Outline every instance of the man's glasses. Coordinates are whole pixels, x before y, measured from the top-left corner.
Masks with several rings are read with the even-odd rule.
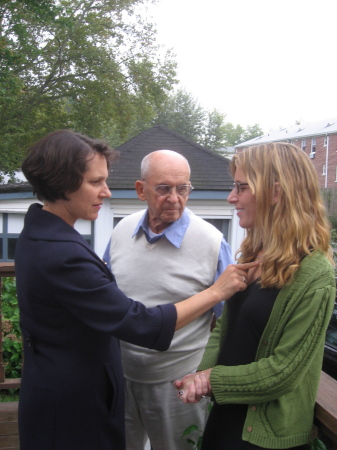
[[[249,186],[249,184],[247,183],[234,182],[233,184],[233,188],[236,193],[237,194],[243,193],[242,192],[246,189],[242,186]]]
[[[177,194],[183,197],[188,196],[194,188],[191,184],[185,184],[174,187],[172,187],[169,185],[162,184],[155,186],[156,187],[151,186],[156,192],[159,196],[167,196],[171,193],[173,189],[175,189]]]

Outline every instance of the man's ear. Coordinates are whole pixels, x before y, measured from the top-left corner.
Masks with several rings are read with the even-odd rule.
[[[146,199],[145,191],[144,186],[144,182],[140,180],[137,180],[135,183],[135,189],[137,193],[138,197],[141,201],[145,201]]]
[[[273,193],[272,204],[274,205],[279,201],[281,194],[281,189],[280,184],[279,182],[275,182],[273,188]]]

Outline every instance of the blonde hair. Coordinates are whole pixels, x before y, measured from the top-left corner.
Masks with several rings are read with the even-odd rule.
[[[263,260],[261,270],[261,286],[282,288],[286,283],[291,282],[301,260],[305,256],[317,250],[322,250],[333,264],[332,253],[330,246],[330,226],[320,192],[317,174],[314,167],[305,152],[294,145],[285,143],[269,143],[250,147],[233,157],[230,168],[233,177],[238,167],[242,171],[252,192],[256,197],[256,214],[254,227],[247,230],[247,234],[241,245],[239,262],[248,262],[256,259],[259,252],[263,247]]]

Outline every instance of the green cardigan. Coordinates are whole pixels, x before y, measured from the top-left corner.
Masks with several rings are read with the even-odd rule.
[[[227,313],[226,304],[222,315],[209,340],[202,360],[198,368],[199,371],[213,367],[210,380],[214,398],[218,404],[247,404],[247,414],[241,438],[263,448],[284,449],[309,443],[312,428],[315,402],[321,371],[326,329],[330,320],[336,294],[335,279],[332,265],[321,252],[316,252],[303,260],[292,283],[282,288],[277,297],[270,317],[259,344],[255,361],[247,365],[233,366],[216,366],[218,355],[226,333]]]

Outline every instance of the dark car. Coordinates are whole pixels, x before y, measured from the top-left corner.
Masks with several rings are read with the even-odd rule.
[[[323,371],[332,377],[337,380],[337,300],[336,300],[331,320],[327,330],[326,337],[324,354],[323,367]]]

